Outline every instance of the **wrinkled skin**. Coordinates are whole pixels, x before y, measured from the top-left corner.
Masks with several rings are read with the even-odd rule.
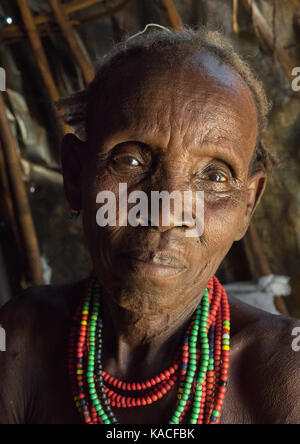
[[[69,134],[63,142],[63,164],[66,194],[72,208],[82,209],[85,234],[97,276],[103,287],[104,337],[104,368],[115,376],[128,381],[144,380],[166,369],[171,363],[191,315],[200,301],[207,283],[214,274],[234,242],[242,239],[265,188],[266,176],[264,172],[249,174],[258,128],[256,107],[250,92],[238,74],[205,53],[189,55],[180,66],[156,69],[151,56],[129,60],[125,67],[111,76],[94,109],[88,142],[84,143]],[[0,321],[7,330],[8,352],[0,354],[0,423],[81,423],[68,389],[67,360],[68,332],[72,317],[84,289],[84,282],[70,286],[35,288],[1,310]],[[231,301],[232,316],[232,360],[229,390],[225,401],[222,423],[287,423],[300,422],[299,394],[299,355],[291,350],[292,331],[296,324],[294,320],[269,315],[237,302]],[[172,217],[169,227],[111,227],[99,228],[96,224],[96,195],[103,190],[117,192],[120,181],[128,184],[128,190],[159,191],[205,190],[205,229],[201,238],[189,238],[185,236],[190,227],[180,224]],[[174,409],[176,394],[175,387],[164,399],[154,405],[138,409],[114,410],[121,423],[167,423]]]

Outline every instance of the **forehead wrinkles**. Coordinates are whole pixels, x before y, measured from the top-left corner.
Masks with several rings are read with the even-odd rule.
[[[206,74],[202,76],[201,72],[179,67],[163,71],[155,69],[149,69],[145,71],[139,66],[135,72],[132,66],[124,77],[115,75],[115,79],[110,83],[101,101],[106,103],[102,108],[102,117],[105,123],[103,127],[112,133],[126,131],[136,137],[140,134],[145,137],[155,136],[160,144],[166,146],[173,140],[180,138],[184,146],[195,144],[201,145],[211,143],[217,144],[225,141],[229,144],[246,144],[255,146],[257,131],[257,121],[256,108],[251,93],[236,73],[232,70],[232,81],[228,82],[229,73],[227,73],[225,85]]]

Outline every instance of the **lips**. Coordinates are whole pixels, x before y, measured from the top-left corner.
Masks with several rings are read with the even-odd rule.
[[[127,251],[121,255],[131,267],[133,272],[146,276],[159,277],[168,277],[179,274],[187,270],[187,262],[175,252],[165,251],[145,251],[135,250],[133,251]]]

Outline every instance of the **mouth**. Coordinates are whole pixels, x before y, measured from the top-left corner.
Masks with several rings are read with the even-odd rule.
[[[184,260],[172,253],[164,251],[160,251],[158,252],[127,252],[121,255],[123,259],[130,268],[133,273],[144,277],[165,278],[179,275],[186,271],[188,267]]]

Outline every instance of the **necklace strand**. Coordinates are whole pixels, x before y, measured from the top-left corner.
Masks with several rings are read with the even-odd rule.
[[[102,367],[103,321],[101,315],[101,288],[96,280],[92,279],[86,293],[74,317],[74,323],[70,333],[69,370],[73,395],[78,409],[86,424],[118,424],[113,408],[124,408],[141,407],[158,402],[171,391],[177,383],[178,387],[176,407],[169,423],[178,424],[185,422],[193,424],[219,424],[228,382],[228,374],[230,362],[230,310],[226,292],[215,276],[209,282],[201,302],[193,315],[180,349],[175,356],[172,365],[165,371],[143,382],[125,382],[106,373]]]

